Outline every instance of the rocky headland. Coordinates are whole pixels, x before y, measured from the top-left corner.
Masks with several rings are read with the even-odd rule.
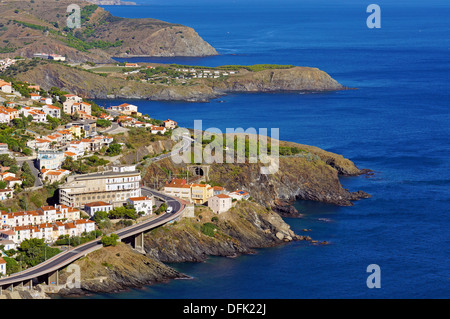
[[[117,18],[104,9],[90,2],[77,0],[61,0],[57,1],[37,0],[30,1],[20,0],[5,0],[0,7],[0,38],[3,44],[0,48],[0,57],[11,57],[18,56],[33,58],[35,53],[58,54],[66,57],[67,61],[74,62],[83,62],[110,63],[114,62],[113,57],[152,56],[162,57],[185,56],[209,56],[218,54],[216,50],[199,36],[193,29],[179,24],[174,24],[150,18],[137,19]],[[77,5],[81,10],[81,28],[69,28],[67,20],[67,9],[72,5]],[[116,5],[120,2],[113,1]]]
[[[18,65],[16,70],[12,75],[18,80],[34,83],[45,89],[56,87],[88,99],[140,99],[166,101],[208,102],[221,96],[231,93],[278,92],[315,92],[344,90],[348,88],[340,84],[325,72],[315,68],[303,67],[295,67],[288,69],[273,69],[254,72],[246,72],[223,79],[198,79],[187,85],[155,84],[147,83],[116,77],[101,75],[79,67],[71,67],[66,65],[42,61],[35,66],[27,68],[27,62]]]

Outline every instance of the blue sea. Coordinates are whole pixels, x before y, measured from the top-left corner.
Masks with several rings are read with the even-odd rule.
[[[368,2],[343,0],[339,1],[255,1],[251,0],[217,1],[138,1],[141,6],[105,7],[114,15],[132,18],[150,17],[192,27],[219,52],[219,56],[200,58],[159,58],[133,59],[128,61],[162,62],[209,66],[270,63],[316,67],[325,71],[342,84],[357,89],[337,92],[302,94],[296,93],[232,94],[207,103],[132,101],[143,112],[155,118],[177,120],[180,126],[193,127],[195,119],[203,120],[203,128],[280,128],[280,139],[316,146],[337,153],[351,160],[360,168],[373,169],[375,175],[341,178],[343,186],[352,191],[363,190],[371,194],[372,198],[355,202],[352,207],[339,207],[316,202],[298,201],[295,205],[305,218],[286,220],[298,234],[306,227],[313,239],[329,241],[330,245],[314,246],[304,242],[295,242],[273,248],[258,249],[256,254],[235,258],[211,257],[206,262],[170,265],[191,276],[193,280],[176,280],[122,293],[92,296],[98,298],[287,298],[450,298],[449,252],[450,208],[450,19],[450,1],[378,1],[381,11],[381,29],[369,29],[366,24]],[[381,288],[369,289],[365,281],[370,274],[366,268],[373,263],[379,266]],[[125,102],[99,100],[99,104],[107,106]]]

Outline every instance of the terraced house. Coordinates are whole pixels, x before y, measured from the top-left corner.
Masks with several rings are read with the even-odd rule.
[[[81,219],[79,210],[62,205],[57,205],[53,206],[45,206],[41,207],[35,211],[5,212],[5,211],[0,212],[0,239],[12,242],[19,245],[23,240],[36,238],[43,239],[47,242],[53,242],[61,235],[80,235],[84,232],[89,232],[95,230],[95,223],[92,221]]]
[[[173,179],[171,182],[165,185],[164,190],[165,194],[183,199],[191,203],[198,204],[203,204],[208,201],[210,197],[214,196],[214,188],[207,184],[187,184],[185,179]]]

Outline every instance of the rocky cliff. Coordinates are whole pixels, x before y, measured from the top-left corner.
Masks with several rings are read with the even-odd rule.
[[[325,151],[319,148],[290,142],[280,142],[280,147],[295,147],[302,150],[301,154],[289,156],[280,156],[278,169],[275,174],[266,175],[261,173],[262,164],[213,164],[210,171],[209,180],[214,183],[221,185],[231,190],[240,189],[248,191],[257,203],[285,212],[286,208],[285,204],[298,199],[323,202],[343,206],[351,206],[353,201],[370,197],[370,195],[360,190],[353,192],[343,188],[339,180],[339,176],[355,176],[367,173],[368,170],[362,170],[356,167],[354,163],[340,155]],[[287,213],[293,212],[287,209]]]
[[[163,262],[196,262],[203,261],[209,256],[235,256],[239,254],[253,253],[255,248],[269,247],[294,240],[307,238],[296,235],[278,214],[256,203],[243,201],[238,203],[227,212],[216,215],[211,212],[209,208],[196,208],[196,219],[184,219],[175,225],[171,225],[151,231],[145,238],[145,251],[151,256]],[[213,236],[207,234],[202,228],[207,223],[214,225]],[[218,221],[211,222],[214,215]]]
[[[75,262],[76,265],[80,266],[81,282],[81,288],[67,289],[62,289],[58,294],[65,295],[73,295],[91,293],[104,293],[117,292],[132,288],[166,281],[177,278],[186,278],[186,276],[167,266],[155,259],[147,257],[131,249],[130,246],[120,242],[116,247],[104,247],[99,250],[93,252]],[[60,275],[60,282],[63,283],[67,282],[67,278],[70,274],[63,270]]]
[[[174,279],[188,277],[163,264],[166,263],[189,262],[198,262],[203,261],[209,256],[235,256],[241,254],[253,253],[254,249],[273,246],[296,240],[304,240],[310,243],[314,243],[310,237],[296,235],[278,214],[253,202],[239,202],[229,211],[216,216],[206,207],[196,209],[195,218],[186,218],[153,230],[145,235],[145,256],[134,251],[128,245],[121,243],[115,247],[106,247],[89,254],[74,263],[80,266],[81,276],[81,289],[64,289],[58,292],[62,295],[68,295],[104,292],[115,292],[131,288]],[[63,271],[60,276],[60,282],[64,282],[68,274]]]
[[[268,92],[291,91],[320,91],[341,90],[345,88],[326,73],[316,68],[302,67],[295,67],[287,69],[275,69],[265,70],[258,72],[251,72],[228,78],[223,81],[219,81],[215,82],[214,89],[219,92]]]

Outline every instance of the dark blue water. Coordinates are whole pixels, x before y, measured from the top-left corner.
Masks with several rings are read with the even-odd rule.
[[[206,263],[174,265],[181,271],[192,276],[194,280],[179,280],[121,294],[96,296],[114,298],[450,298],[449,252],[450,164],[450,119],[449,112],[450,90],[450,3],[446,1],[401,1],[394,4],[384,1],[378,2],[382,9],[382,29],[373,30],[366,27],[366,4],[359,1],[341,1],[337,4],[330,1],[265,1],[237,0],[231,3],[223,1],[165,1],[163,5],[151,0],[143,7],[107,7],[113,14],[125,17],[150,17],[191,26],[220,52],[221,56],[202,58],[136,59],[143,61],[215,66],[227,64],[275,63],[319,67],[344,85],[359,88],[351,91],[310,94],[253,94],[231,95],[221,98],[225,103],[192,103],[133,101],[142,112],[156,118],[177,120],[181,126],[192,127],[195,119],[203,119],[203,128],[280,128],[280,139],[313,145],[344,155],[361,168],[369,168],[377,172],[373,177],[341,178],[342,185],[351,190],[363,190],[371,194],[372,198],[356,202],[352,208],[298,201],[296,205],[306,218],[286,220],[297,233],[308,227],[314,239],[332,242],[326,246],[312,246],[300,241],[274,248],[258,250],[258,254],[234,259],[210,258]],[[366,266],[377,263],[381,269],[381,289],[368,289],[366,285]],[[97,101],[106,105],[120,103],[124,101]]]

